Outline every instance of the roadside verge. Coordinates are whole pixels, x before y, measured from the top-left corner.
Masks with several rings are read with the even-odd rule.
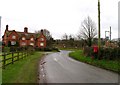
[[[15,64],[12,64],[6,67],[6,69],[3,69],[2,72],[2,83],[37,83],[37,77],[38,67],[38,63],[41,58],[43,55],[41,52],[35,52],[34,54],[29,56],[24,59],[14,63]]]
[[[119,64],[118,60],[113,60],[115,61],[111,60],[101,60],[93,59],[90,57],[88,57],[84,56],[83,51],[82,50],[79,50],[69,53],[69,56],[74,59],[88,64],[93,65],[97,67],[98,67],[108,70],[118,73],[119,73]]]

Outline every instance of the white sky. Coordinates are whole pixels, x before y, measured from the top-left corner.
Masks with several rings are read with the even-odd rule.
[[[28,31],[30,32],[34,32],[36,30],[44,29],[48,29],[51,33],[54,39],[61,39],[61,36],[66,33],[68,34],[72,34],[76,35],[80,29],[81,23],[87,16],[89,16],[96,22],[96,26],[98,22],[98,13],[97,8],[98,10],[97,4],[98,6],[98,0],[0,0],[0,16],[2,16],[1,25],[1,31],[3,36],[6,24],[8,24],[10,30],[23,31],[24,31],[24,27],[28,27]],[[105,33],[106,29],[108,32],[110,25],[112,28],[112,38],[117,38],[118,36],[118,1],[120,1],[120,0],[100,0],[101,2],[101,37],[105,37]]]

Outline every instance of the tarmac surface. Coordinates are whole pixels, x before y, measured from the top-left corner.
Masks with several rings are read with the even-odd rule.
[[[110,71],[99,68],[91,65],[80,62],[73,59],[68,56],[68,55],[70,51],[60,51],[62,52],[52,53],[46,53],[45,58],[40,61],[39,70],[39,83],[118,83],[118,74],[115,73]]]

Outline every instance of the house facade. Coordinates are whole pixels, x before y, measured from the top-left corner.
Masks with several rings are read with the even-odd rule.
[[[2,38],[2,40],[6,47],[7,46],[8,46],[9,43],[11,46],[17,45],[16,44],[21,47],[26,46],[31,46],[35,47],[44,48],[46,47],[46,38],[44,34],[43,35],[43,30],[41,30],[41,32],[39,34],[33,33],[28,32],[28,28],[26,27],[24,28],[24,32],[14,31],[16,30],[10,30],[8,29],[8,25],[6,25],[6,29]]]

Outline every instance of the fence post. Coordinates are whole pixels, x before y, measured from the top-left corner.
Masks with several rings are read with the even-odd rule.
[[[23,58],[27,57],[26,56],[25,51],[24,52],[24,57]]]
[[[27,49],[26,52],[26,57],[28,57],[27,53]]]
[[[25,51],[26,53],[26,58],[27,56],[27,50]]]
[[[17,60],[19,60],[19,53],[18,51]]]
[[[12,51],[12,65],[14,62],[14,53]]]
[[[27,56],[29,56],[29,51],[27,51]]]
[[[26,55],[28,58],[28,51],[26,51]]]
[[[27,54],[25,50],[25,57],[27,57]]]
[[[3,69],[5,69],[6,57],[6,55],[4,51],[3,58]]]
[[[24,51],[22,51],[22,60],[24,56]]]
[[[21,51],[22,55],[21,59],[23,59],[23,50],[22,53]]]

